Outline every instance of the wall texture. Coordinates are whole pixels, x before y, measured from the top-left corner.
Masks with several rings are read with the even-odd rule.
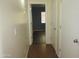
[[[62,25],[61,29],[62,33],[61,31],[62,35],[62,41],[61,46],[62,44],[61,48],[62,46],[61,53],[61,57],[70,58],[79,58],[79,43],[74,43],[74,40],[77,39],[78,39],[79,42],[79,5],[78,7],[79,3],[78,4],[79,0],[63,0],[62,3]]]
[[[28,48],[28,43],[29,45],[28,41],[28,37],[27,33],[28,35],[27,22],[26,23],[27,19],[26,21],[27,16],[26,18],[27,14],[26,16],[27,9],[26,11],[26,13],[22,7],[21,9],[21,4],[20,0],[0,0],[0,43],[1,41],[0,46],[0,57],[25,57],[27,48]]]

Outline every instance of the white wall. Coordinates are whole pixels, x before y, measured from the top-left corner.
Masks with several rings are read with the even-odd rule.
[[[78,39],[79,41],[79,0],[63,0],[62,3],[62,25],[61,29],[62,33],[61,31],[62,37],[62,42],[61,46],[62,44],[61,48],[62,46],[61,53],[61,57],[65,57],[69,58],[67,57],[77,58],[75,57],[79,58],[79,42],[78,44],[73,42],[74,39]]]
[[[27,19],[26,15],[27,16],[26,12],[27,12],[27,9],[26,11],[25,13],[23,8],[21,8],[21,5],[20,0],[0,0],[0,57],[25,57],[27,48],[28,48],[28,43],[29,45],[28,40],[28,35],[27,22],[26,17]]]

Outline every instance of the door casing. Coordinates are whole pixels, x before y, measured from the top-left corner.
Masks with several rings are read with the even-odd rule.
[[[33,30],[32,30],[32,11],[31,10],[32,10],[32,6],[31,6],[32,4],[44,4],[45,5],[45,9],[47,14],[47,8],[46,8],[46,4],[44,3],[43,2],[39,3],[40,2],[30,3],[28,1],[29,5],[28,5],[28,15],[29,15],[29,45],[32,45],[33,42]],[[45,26],[45,30],[46,30],[46,26]],[[46,37],[46,34],[45,34],[45,37]],[[46,43],[46,40],[45,40],[45,43]],[[47,24],[47,22],[46,23]],[[46,33],[46,32],[45,32]]]

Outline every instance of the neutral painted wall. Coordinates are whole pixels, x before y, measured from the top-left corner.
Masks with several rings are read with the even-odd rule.
[[[22,7],[21,9],[21,5],[20,0],[0,0],[0,57],[25,57],[26,53],[26,51],[28,48],[28,44],[29,44],[28,40],[28,36],[27,21],[26,22],[27,16],[26,18],[27,14],[26,15],[27,9],[26,11],[26,13]]]
[[[68,57],[66,58],[70,57],[75,58],[79,58],[79,42],[78,43],[74,43],[73,41],[74,39],[78,39],[79,40],[79,5],[78,7],[79,3],[79,0],[63,0],[62,3],[62,24],[61,22],[62,26],[61,29],[62,33],[61,31],[62,37],[62,42],[61,46],[62,44],[61,49],[61,57]]]

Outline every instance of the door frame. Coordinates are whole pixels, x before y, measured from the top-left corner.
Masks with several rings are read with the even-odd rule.
[[[45,9],[47,15],[47,13],[47,10],[46,3],[41,2],[37,2],[31,3],[28,2],[28,16],[29,28],[29,45],[32,45],[33,41],[33,36],[32,23],[32,14],[31,9],[32,11],[31,6],[33,4],[44,4],[45,5]],[[45,44],[46,42],[47,30],[46,32],[47,28],[46,26],[47,22],[46,20],[45,29]],[[48,16],[46,15],[46,17]]]
[[[56,6],[57,9],[56,10],[57,10],[57,22],[56,22],[57,24],[56,25],[57,25],[57,32],[56,32],[57,36],[56,37],[58,38],[55,40],[56,46],[54,48],[56,48],[56,52],[59,57],[61,56],[61,42],[62,40],[61,40],[61,17],[62,15],[61,15],[62,10],[61,9],[62,9],[62,1],[61,0],[56,0],[56,5],[58,5]],[[32,45],[33,42],[33,35],[32,34],[34,33],[32,32],[32,12],[31,12],[31,4],[45,4],[45,10],[46,10],[46,18],[47,18],[47,14],[48,14],[48,7],[47,7],[47,4],[45,2],[31,2],[30,4],[29,0],[28,0],[28,22],[30,23],[28,25],[29,25],[29,34],[28,35],[29,35],[29,45]],[[47,35],[48,31],[47,31],[47,25],[49,25],[49,24],[47,24],[47,21],[46,21],[46,27],[45,27],[46,28],[45,30],[46,30],[46,40],[45,41],[46,41],[46,44],[48,44],[47,41],[46,41],[48,37],[48,36],[47,36],[48,34]],[[52,44],[51,42],[50,44]],[[56,47],[57,46],[57,47]]]
[[[58,57],[62,58],[61,57],[61,55],[62,51],[61,53],[62,47],[61,46],[62,38],[61,33],[62,35],[62,29],[61,31],[62,25],[61,27],[62,23],[62,0],[57,0],[57,53]]]
[[[57,36],[56,35],[57,39],[55,40],[56,46],[54,48],[56,48],[56,53],[57,53],[58,57],[61,57],[61,41],[63,40],[61,39],[61,22],[62,21],[61,18],[62,18],[62,13],[61,13],[62,12],[62,0],[56,0],[56,4],[57,5],[56,8],[57,8],[57,22],[56,22],[57,24],[56,24],[57,25],[57,32],[56,32]],[[29,0],[28,0],[28,21],[29,22],[28,25],[30,26],[28,28],[29,28],[29,34],[28,35],[29,35],[29,45],[32,45],[33,42],[33,35],[32,34],[34,33],[32,32],[32,12],[31,12],[31,4],[45,4],[46,16],[47,17],[47,13],[48,13],[48,7],[47,7],[47,4],[45,2],[38,2],[36,1],[36,2],[32,2],[30,3]],[[46,40],[47,40],[47,33],[49,32],[47,31],[47,25],[49,25],[49,24],[47,24],[47,21],[46,21],[46,27],[45,27],[46,29],[45,30],[46,30],[46,40],[45,40],[47,44],[48,44]],[[53,1],[53,0],[52,0]],[[51,43],[52,44],[52,43]],[[57,46],[57,47],[56,47]]]
[[[60,0],[59,5],[59,42],[58,40],[59,44],[57,45],[59,45],[58,49],[59,47],[59,57],[61,57],[61,53],[63,52],[61,52],[62,48],[61,46],[62,38],[62,29],[61,31],[62,25],[61,27],[62,23],[62,4],[61,0]]]

